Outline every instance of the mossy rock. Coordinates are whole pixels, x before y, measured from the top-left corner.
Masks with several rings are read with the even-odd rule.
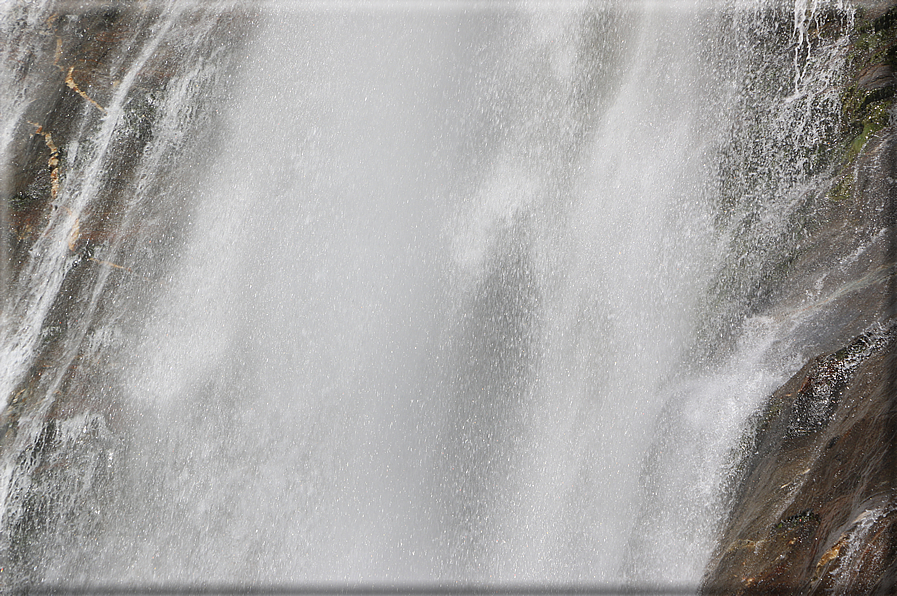
[[[797,514],[787,517],[778,522],[772,529],[777,531],[800,529],[817,526],[820,522],[820,516],[809,509],[807,509]]]
[[[842,110],[841,127],[844,132],[843,163],[844,168],[853,163],[873,135],[890,124],[890,114],[897,89],[897,4],[876,18],[864,20],[861,14],[852,37],[847,59],[847,84],[841,94]],[[850,195],[843,178],[830,195],[833,199],[842,200]]]
[[[40,197],[32,193],[26,192],[20,192],[11,196],[8,200],[9,208],[13,211],[23,211],[35,207],[40,202]]]
[[[852,197],[853,190],[853,186],[855,182],[854,175],[850,172],[846,172],[839,177],[834,184],[828,194],[828,198],[833,201],[840,202],[846,201]]]

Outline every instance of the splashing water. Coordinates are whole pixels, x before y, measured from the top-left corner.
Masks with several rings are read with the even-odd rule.
[[[838,107],[829,85],[840,70],[840,38],[811,45],[807,25],[824,7],[849,20],[843,6],[795,0],[792,43],[770,38],[770,23],[782,24],[777,3],[607,2],[430,8],[264,4],[251,42],[234,50],[242,68],[232,71],[215,25],[234,5],[222,4],[196,13],[166,4],[106,105],[72,150],[55,210],[6,296],[2,348],[4,397],[25,390],[30,399],[4,454],[2,508],[8,582],[249,583],[480,581],[697,586],[727,504],[724,491],[746,423],[761,399],[792,373],[806,355],[788,337],[804,315],[764,308],[762,287],[784,252],[794,247],[807,188],[825,167],[803,151],[832,135]],[[27,384],[53,304],[80,257],[69,243],[110,184],[140,74],[172,43],[181,69],[155,98],[154,141],[142,151],[118,225],[157,243],[139,253],[128,242],[106,244],[93,280],[80,316],[87,323],[64,330],[64,349],[47,361],[55,381]],[[6,157],[25,112],[5,94],[2,155]],[[46,5],[6,8],[5,31],[25,9],[28,30],[53,9]],[[72,394],[92,397],[69,412]],[[70,372],[79,353],[87,364]]]

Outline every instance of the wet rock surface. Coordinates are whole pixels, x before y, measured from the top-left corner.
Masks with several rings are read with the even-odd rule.
[[[821,197],[809,235],[783,277],[772,303],[803,315],[794,337],[817,355],[768,399],[765,409],[754,420],[734,491],[732,511],[722,531],[717,552],[708,566],[701,592],[705,594],[891,594],[897,590],[897,351],[894,299],[897,263],[894,234],[897,211],[897,137],[894,121],[894,69],[897,64],[897,2],[860,2],[851,36],[842,94],[842,155],[825,187],[814,190]]]
[[[895,564],[895,527],[897,508],[894,499],[895,442],[897,430],[893,400],[893,372],[897,363],[897,336],[893,327],[863,334],[844,349],[812,361],[773,394],[757,422],[757,433],[728,526],[721,541],[723,548],[712,565],[703,593],[761,594],[772,593],[842,594],[894,592],[893,579],[887,579]]]
[[[159,214],[185,212],[190,207],[177,196],[164,191],[171,178],[183,174],[177,161],[148,172],[146,167],[165,163],[171,156],[210,141],[208,108],[216,78],[227,74],[228,58],[216,55],[215,46],[239,48],[249,24],[244,15],[185,10],[174,24],[167,24],[160,6],[153,3],[13,3],[4,15],[0,59],[15,88],[6,95],[4,119],[14,123],[4,158],[0,192],[3,238],[0,305],[15,325],[27,326],[36,299],[29,284],[49,255],[62,254],[58,291],[44,290],[52,299],[36,329],[21,329],[16,338],[37,334],[28,368],[6,399],[8,404],[0,414],[0,457],[6,467],[30,473],[9,479],[0,528],[0,590],[20,590],[54,574],[54,554],[87,542],[104,522],[100,506],[111,498],[116,455],[124,446],[114,430],[121,388],[114,372],[123,348],[113,329],[137,323],[129,320],[109,321],[110,304],[127,298],[139,312],[147,288],[157,284],[177,246],[178,224]],[[165,37],[166,28],[192,31],[201,42],[177,43]],[[176,117],[183,133],[172,141],[157,141],[162,130],[173,125],[165,117]],[[186,111],[174,102],[180,97],[196,100]],[[87,208],[77,211],[82,196],[89,196]]]

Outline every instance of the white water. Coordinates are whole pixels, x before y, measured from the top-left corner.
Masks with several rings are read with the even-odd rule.
[[[714,544],[714,531],[726,508],[722,490],[746,421],[761,399],[797,368],[804,355],[785,341],[795,321],[768,316],[734,320],[732,343],[700,335],[714,308],[714,282],[740,255],[730,254],[735,226],[719,216],[719,162],[742,106],[740,47],[726,46],[719,12],[696,2],[603,2],[501,7],[435,5],[431,7],[265,5],[263,23],[220,111],[224,133],[212,167],[178,183],[193,205],[183,248],[163,286],[144,290],[153,305],[138,333],[107,327],[126,347],[110,375],[122,387],[115,429],[98,426],[113,475],[113,495],[79,555],[51,560],[46,575],[56,581],[302,583],[322,581],[483,581],[696,586]],[[788,212],[788,200],[769,202],[767,216]],[[93,424],[89,418],[71,418],[72,434]],[[739,242],[761,244],[778,240],[769,232]],[[807,28],[795,17],[799,47]]]

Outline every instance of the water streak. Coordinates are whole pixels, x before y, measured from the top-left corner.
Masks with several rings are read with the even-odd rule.
[[[59,203],[7,297],[2,342],[3,396],[24,385],[51,308],[79,256],[68,242],[115,177],[117,143],[127,136],[140,73],[171,43],[180,47],[179,75],[152,96],[154,138],[142,151],[118,224],[148,243],[109,242],[91,256],[99,272],[84,293],[83,326],[66,331],[64,350],[4,459],[0,504],[9,533],[4,552],[25,581],[157,583],[232,582],[485,581],[696,586],[727,504],[725,491],[752,411],[806,356],[790,337],[812,312],[778,309],[768,299],[776,268],[799,244],[813,183],[826,173],[823,148],[834,133],[839,106],[831,86],[843,65],[843,38],[811,44],[809,23],[825,10],[850,20],[841,4],[798,0],[783,18],[777,2],[605,2],[383,10],[264,4],[262,25],[244,50],[240,73],[229,72],[214,24],[231,4],[196,14],[177,2],[167,4],[101,113],[85,101],[86,126],[60,186]],[[59,390],[107,404],[68,411]],[[201,124],[212,124],[207,145],[188,141]],[[27,13],[32,28],[52,9],[49,2]],[[3,157],[17,128],[4,114]],[[200,96],[219,85],[228,87],[213,103]],[[88,364],[69,372],[77,354]],[[31,552],[15,553],[33,535]],[[793,40],[773,35],[784,26]]]

